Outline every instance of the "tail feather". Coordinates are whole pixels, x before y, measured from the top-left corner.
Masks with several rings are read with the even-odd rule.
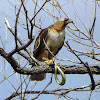
[[[34,74],[30,76],[30,80],[33,81],[41,81],[45,79],[46,77],[46,73],[42,73],[40,74]]]

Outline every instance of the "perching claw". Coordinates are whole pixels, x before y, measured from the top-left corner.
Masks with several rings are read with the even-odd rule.
[[[55,74],[54,74],[56,82],[60,85],[64,85],[66,80],[65,74],[64,73],[61,69],[57,64],[56,62],[55,64]],[[62,78],[62,81],[60,82],[57,76],[57,70],[58,70]]]

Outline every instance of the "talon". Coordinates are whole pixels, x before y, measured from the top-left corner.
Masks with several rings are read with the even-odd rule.
[[[46,60],[45,63],[50,64],[54,64],[54,60],[50,59],[51,60]]]

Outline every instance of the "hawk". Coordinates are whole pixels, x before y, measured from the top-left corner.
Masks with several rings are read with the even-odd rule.
[[[34,48],[33,55],[36,59],[43,62],[49,60],[53,59],[53,58],[59,51],[62,47],[64,43],[65,35],[65,29],[66,25],[72,22],[71,19],[65,18],[60,18],[57,22],[50,26],[42,30],[38,36],[35,42]],[[46,73],[41,73],[39,74],[35,74],[31,75],[30,80],[31,78],[31,81],[37,80],[35,81],[41,81],[45,79],[46,77]]]

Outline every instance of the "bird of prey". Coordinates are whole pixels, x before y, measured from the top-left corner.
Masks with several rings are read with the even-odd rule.
[[[71,19],[65,18],[60,18],[57,22],[50,26],[42,30],[38,36],[35,42],[34,48],[33,55],[36,59],[42,62],[44,62],[48,60],[48,61],[52,59],[53,59],[54,55],[55,57],[56,55],[62,47],[64,43],[65,35],[65,29],[66,25],[72,22]],[[38,81],[41,81],[45,79],[46,77],[46,73],[41,73],[39,74],[35,74],[31,75],[30,79],[32,80],[30,81],[36,81],[34,80]]]

